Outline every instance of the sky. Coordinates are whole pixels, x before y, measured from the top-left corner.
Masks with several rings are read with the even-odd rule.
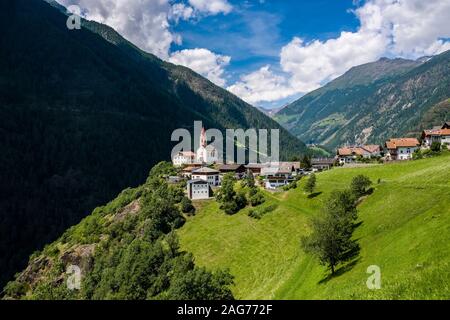
[[[411,59],[437,54],[450,49],[450,0],[249,0],[245,1],[229,0],[56,0],[65,6],[76,5],[80,7],[85,18],[110,25],[126,38],[144,50],[154,54],[166,61],[186,66],[206,77],[211,81],[237,95],[252,105],[267,108],[279,107],[294,101],[305,94],[322,86],[344,73],[352,67],[377,60],[382,57],[399,57]]]

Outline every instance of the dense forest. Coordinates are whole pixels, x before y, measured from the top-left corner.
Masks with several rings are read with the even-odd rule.
[[[121,190],[141,184],[154,164],[162,160],[169,160],[172,147],[170,136],[175,128],[192,129],[194,120],[201,120],[206,128],[279,128],[281,132],[281,155],[284,159],[306,152],[306,146],[275,122],[251,106],[188,69],[169,64],[136,48],[107,26],[85,21],[81,30],[67,30],[66,16],[58,9],[41,0],[0,1],[0,25],[2,32],[0,41],[0,287],[26,264],[28,255],[56,239],[67,228],[77,223],[97,206],[114,198]]]

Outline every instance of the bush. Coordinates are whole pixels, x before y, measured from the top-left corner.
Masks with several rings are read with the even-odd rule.
[[[250,204],[254,207],[260,205],[265,202],[265,198],[263,194],[261,192],[257,192],[257,193],[250,197]]]
[[[256,219],[261,219],[264,215],[273,211],[277,208],[277,205],[275,204],[262,208],[249,210],[248,215],[250,217]]]
[[[181,209],[183,213],[188,214],[194,214],[195,212],[195,208],[192,203],[192,202],[189,198],[185,197],[184,197],[181,202]]]
[[[433,142],[430,147],[431,151],[436,152],[440,152],[441,150],[441,143],[439,142]]]

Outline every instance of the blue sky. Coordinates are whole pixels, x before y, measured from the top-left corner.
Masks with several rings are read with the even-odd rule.
[[[183,37],[183,41],[181,45],[174,44],[171,49],[176,50],[198,48],[207,48],[215,53],[230,56],[232,62],[227,68],[228,81],[236,81],[241,74],[246,73],[268,64],[276,65],[280,58],[280,49],[294,37],[300,37],[308,41],[316,39],[323,40],[339,36],[341,31],[355,31],[359,25],[359,21],[349,10],[355,7],[351,0],[331,1],[327,0],[305,1],[294,0],[276,1],[230,1],[234,8],[231,13],[205,17],[195,22],[187,21],[182,21],[172,29]]]
[[[338,77],[354,66],[375,61],[384,56],[414,59],[427,55],[434,55],[450,49],[450,0],[249,0],[245,1],[229,0],[56,0],[65,5],[79,5],[86,18],[110,25],[126,38],[144,50],[154,54],[164,60],[189,67],[253,105],[269,108],[278,107],[290,102]]]

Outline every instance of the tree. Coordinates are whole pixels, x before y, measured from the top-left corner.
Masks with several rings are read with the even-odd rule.
[[[372,183],[372,181],[367,176],[363,175],[358,175],[353,178],[351,182],[350,188],[354,195],[358,198],[362,196],[367,193],[367,188],[369,188]]]
[[[314,173],[310,175],[307,182],[306,181],[305,190],[306,191],[311,194],[314,190],[316,186],[316,177]]]
[[[246,186],[250,188],[255,188],[255,181],[254,176],[251,170],[248,170],[246,177],[244,181],[244,186]]]
[[[305,252],[315,255],[319,260],[322,265],[326,265],[330,270],[333,275],[337,265],[353,258],[359,247],[357,243],[351,239],[354,228],[354,222],[357,218],[357,213],[354,199],[350,191],[335,191],[330,197],[324,209],[324,215],[319,218],[315,218],[312,223],[312,234],[308,237],[302,238],[302,246]]]
[[[228,202],[233,200],[236,194],[234,187],[236,180],[233,174],[229,173],[225,174],[222,180],[220,192],[218,192],[216,197],[218,201],[223,203]]]
[[[255,207],[265,202],[265,198],[263,194],[262,193],[258,191],[258,192],[254,194],[254,195],[250,197],[250,204],[254,207]]]
[[[216,200],[221,203],[220,208],[225,211],[225,213],[230,215],[234,214],[243,208],[247,205],[247,200],[245,194],[245,192],[241,191],[237,194],[234,188],[236,181],[234,175],[230,173],[225,175],[222,181],[222,186],[220,192],[216,195]]]
[[[301,161],[301,167],[304,169],[310,169],[312,167],[311,158],[310,156],[306,155],[304,155]]]
[[[430,147],[431,151],[436,152],[440,152],[441,150],[441,143],[436,141],[434,143],[433,141]]]

